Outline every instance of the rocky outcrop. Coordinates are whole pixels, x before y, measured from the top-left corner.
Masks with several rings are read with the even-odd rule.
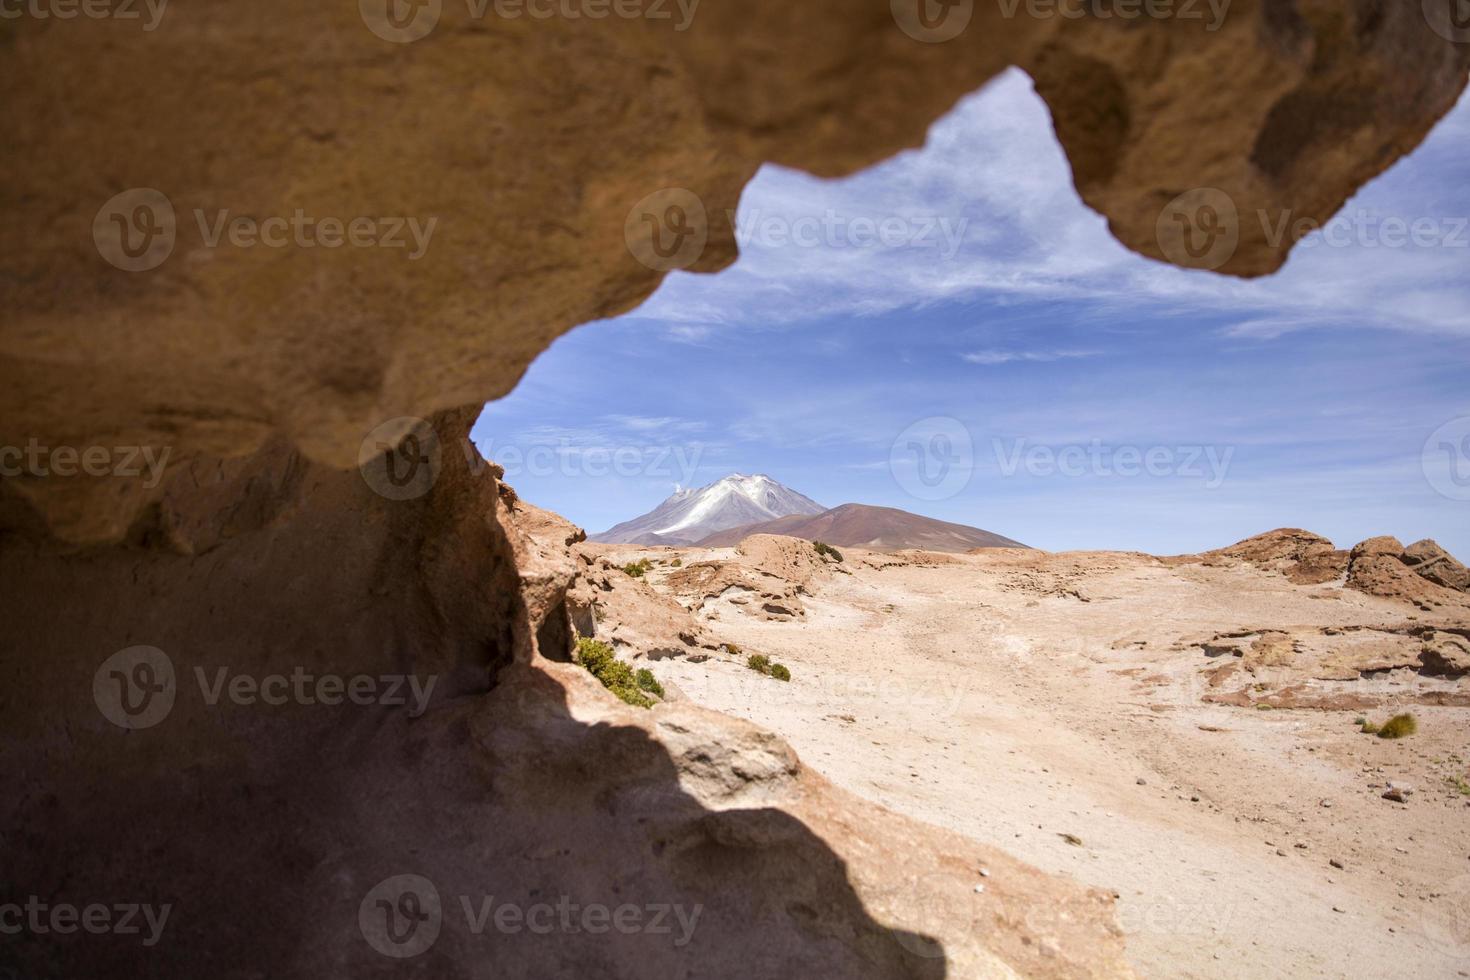
[[[1465,568],[1431,541],[1418,542],[1412,555],[1395,537],[1379,536],[1361,542],[1352,549],[1349,562],[1347,586],[1374,595],[1410,603],[1427,612],[1444,612],[1459,616],[1470,616],[1470,597],[1463,589],[1442,584],[1460,582]]]
[[[1470,570],[1432,540],[1424,539],[1405,548],[1401,559],[1418,575],[1440,586],[1462,592],[1470,590]]]
[[[1347,553],[1336,549],[1330,540],[1302,529],[1287,528],[1275,530],[1243,540],[1234,545],[1203,554],[1204,558],[1235,558],[1268,570],[1279,571],[1296,584],[1320,584],[1340,578],[1347,570]]]

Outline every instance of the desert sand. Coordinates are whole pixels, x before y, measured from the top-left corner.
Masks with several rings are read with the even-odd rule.
[[[996,548],[963,555],[846,551],[842,563],[821,559],[807,542],[764,536],[724,549],[577,545],[599,587],[588,601],[595,632],[639,666],[652,668],[674,701],[685,699],[748,719],[788,740],[805,762],[840,786],[898,812],[997,846],[1035,866],[1114,893],[1130,961],[1140,975],[1158,977],[1470,976],[1470,697],[1463,671],[1470,645],[1464,593],[1410,576],[1412,597],[1368,594],[1361,586],[1381,554],[1399,555],[1398,542],[1340,553],[1319,539],[1278,534],[1220,553],[1164,559],[1132,553],[1068,553]],[[1356,720],[1382,721],[1403,709],[1417,716],[1418,733],[1395,742],[1362,733]],[[788,684],[762,676],[744,665],[755,652],[789,667]],[[645,557],[652,567],[637,579],[618,567]],[[1409,790],[1402,803],[1384,797],[1391,787]]]

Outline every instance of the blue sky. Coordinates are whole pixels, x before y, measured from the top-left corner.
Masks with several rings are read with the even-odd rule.
[[[1470,100],[1463,103],[1416,153],[1360,192],[1325,234],[1305,240],[1279,275],[1249,282],[1170,267],[1126,252],[1077,196],[1045,109],[1025,76],[1013,70],[936,122],[925,147],[838,182],[767,166],[745,191],[740,208],[741,260],[714,277],[676,273],[634,314],[575,329],[539,358],[515,392],[485,409],[473,437],[523,497],[596,531],[651,509],[676,487],[708,483],[730,472],[763,472],[829,506],[851,501],[892,506],[984,528],[1051,550],[1109,548],[1176,554],[1216,547],[1277,526],[1304,526],[1347,546],[1376,533],[1432,538],[1470,558],[1470,226]]]

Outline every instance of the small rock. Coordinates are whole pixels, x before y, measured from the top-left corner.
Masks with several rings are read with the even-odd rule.
[[[989,877],[990,873],[988,869],[984,868],[979,869],[979,874],[983,877]]]
[[[1320,806],[1324,808],[1331,808],[1333,805],[1332,801],[1324,799],[1320,801]]]
[[[1341,913],[1345,914],[1346,910],[1340,907],[1334,906],[1333,905],[1332,910],[1337,913]]]
[[[1329,865],[1340,870],[1345,870],[1345,865],[1339,860],[1335,858],[1329,860]]]
[[[1382,798],[1397,802],[1403,803],[1407,802],[1408,797],[1413,793],[1412,787],[1397,784],[1390,782],[1387,789],[1382,794]]]
[[[1286,856],[1286,852],[1283,850],[1278,848],[1275,853],[1279,856]]]
[[[1192,795],[1190,798],[1191,802],[1200,802],[1200,797],[1196,795]]]
[[[985,884],[976,884],[974,887],[974,891],[977,895],[985,892]]]
[[[1143,786],[1147,785],[1146,780],[1141,777],[1136,780],[1136,785]]]

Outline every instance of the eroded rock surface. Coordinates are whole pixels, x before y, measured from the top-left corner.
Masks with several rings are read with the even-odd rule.
[[[278,434],[310,459],[348,469],[371,432],[400,439],[407,426],[394,420],[484,403],[508,392],[537,353],[570,327],[635,307],[672,267],[716,271],[737,254],[728,218],[746,181],[767,160],[839,176],[921,143],[932,120],[1010,64],[1028,70],[1049,106],[1081,194],[1128,247],[1162,260],[1250,276],[1279,268],[1296,232],[1271,242],[1272,228],[1324,222],[1360,186],[1415,146],[1463,89],[1470,48],[1433,29],[1419,3],[1236,0],[1221,19],[1007,16],[1000,5],[956,5],[969,21],[935,35],[883,0],[707,0],[691,20],[502,17],[453,3],[414,6],[428,33],[406,44],[385,40],[380,3],[262,3],[179,5],[148,33],[109,19],[7,19],[1,72],[11,124],[0,257],[0,364],[0,444],[168,448],[170,467],[251,453]],[[145,479],[7,479],[5,507],[74,541],[120,541],[157,494]],[[658,257],[649,237],[675,204],[689,223],[671,259]],[[324,240],[339,241],[360,217],[363,248],[317,244],[323,218],[340,223]],[[245,217],[282,248],[223,229]]]

